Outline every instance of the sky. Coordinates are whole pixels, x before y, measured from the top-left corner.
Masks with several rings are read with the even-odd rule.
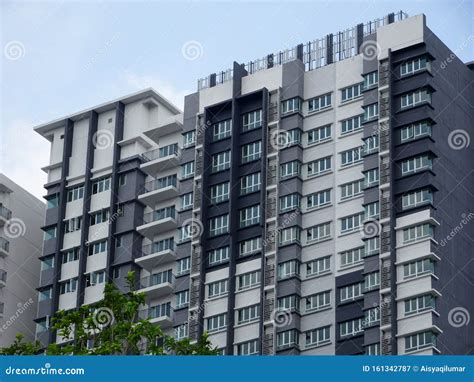
[[[474,60],[474,0],[435,1],[431,0],[391,1],[219,1],[53,1],[4,1],[0,2],[0,39],[2,50],[0,73],[0,171],[39,198],[45,194],[46,175],[40,168],[48,165],[50,143],[32,130],[35,126],[148,87],[154,88],[181,108],[184,95],[197,91],[197,79],[232,66],[233,61],[243,63],[356,25],[402,9],[411,16],[422,13],[426,14],[428,27],[465,62]]]

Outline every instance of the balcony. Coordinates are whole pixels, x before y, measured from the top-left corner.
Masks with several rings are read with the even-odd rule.
[[[144,215],[143,224],[137,227],[137,231],[144,236],[153,241],[154,236],[160,233],[175,229],[177,228],[176,213],[174,207],[167,207],[169,208],[162,209],[148,213]]]
[[[0,204],[0,226],[2,226],[10,219],[12,215],[12,211]]]
[[[168,182],[164,182],[160,179],[156,179],[145,183],[143,193],[139,195],[138,199],[145,204],[153,208],[157,203],[170,199],[176,198],[178,195],[177,183],[177,179],[173,178],[175,179]]]
[[[181,131],[183,127],[183,115],[182,114],[176,115],[170,117],[166,119],[161,123],[159,125],[144,132],[145,135],[153,140],[158,143],[160,138],[166,135],[176,133]]]
[[[173,292],[174,275],[172,275],[170,271],[155,274],[145,277],[141,279],[139,284],[140,288],[137,292],[146,293],[148,299],[153,299],[165,296]]]
[[[141,166],[141,169],[151,176],[155,176],[159,172],[179,165],[179,150],[176,143],[173,149],[162,150],[166,148],[159,148],[142,154],[142,158],[144,162]]]
[[[135,262],[143,268],[150,271],[157,266],[163,264],[176,260],[176,254],[174,250],[174,244],[171,248],[165,249],[158,247],[157,243],[151,243],[153,244],[146,245],[142,247],[142,256],[135,259]]]
[[[2,288],[6,285],[7,277],[7,272],[5,270],[1,269],[0,272],[0,288]]]
[[[139,311],[139,319],[148,319],[151,323],[156,324],[165,329],[171,327],[173,324],[173,310],[169,304],[161,304],[163,305],[152,306],[148,308]]]
[[[9,245],[10,245],[9,241],[2,237],[0,237],[0,257],[4,257],[8,255],[9,253]]]

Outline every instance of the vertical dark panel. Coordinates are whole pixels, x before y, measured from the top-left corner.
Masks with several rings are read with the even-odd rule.
[[[92,191],[92,184],[91,180],[92,174],[91,169],[93,168],[94,158],[94,140],[97,132],[98,118],[98,113],[92,110],[89,114],[89,124],[87,144],[86,160],[83,207],[82,216],[81,238],[79,254],[79,263],[77,301],[77,307],[81,306],[84,302],[85,280],[84,274],[86,267],[88,252],[88,239],[90,222],[89,215],[90,206]]]
[[[357,25],[356,34],[356,53],[359,54],[360,52],[360,48],[363,42],[364,34],[364,24],[361,23]]]
[[[333,63],[333,34],[329,34],[326,38],[326,64],[330,64]]]
[[[67,200],[66,179],[69,173],[69,160],[72,152],[73,130],[74,123],[71,119],[67,119],[65,122],[63,155],[62,156],[62,164],[60,185],[59,194],[59,211],[58,218],[55,254],[55,269],[53,285],[53,301],[51,305],[51,318],[58,309],[59,301],[59,285],[61,261],[61,253],[60,251],[62,246],[64,234],[64,226],[63,221],[65,217],[66,204]],[[51,329],[49,335],[49,342],[51,343],[55,341],[55,333]]]

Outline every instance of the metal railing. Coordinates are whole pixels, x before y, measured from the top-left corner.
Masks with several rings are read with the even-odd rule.
[[[166,317],[171,318],[173,313],[173,309],[169,303],[165,304],[163,304],[150,307],[149,308],[141,309],[138,314],[140,319],[153,319],[162,317]]]
[[[169,283],[171,285],[174,281],[174,276],[171,271],[164,271],[166,272],[162,272],[145,277],[141,278],[139,283],[140,285],[140,289],[156,286]]]
[[[174,206],[170,207],[169,207],[155,211],[148,213],[144,214],[143,221],[144,224],[146,224],[169,218],[171,218],[175,219],[176,217],[176,211]]]
[[[145,183],[143,189],[143,193],[151,192],[172,186],[177,187],[177,175],[173,175],[165,178],[157,179],[152,180]]]
[[[167,146],[163,148],[159,148],[146,152],[141,155],[143,159],[144,162],[152,161],[152,160],[169,157],[173,156],[177,156],[179,153],[179,148],[177,144],[176,145],[172,145],[172,147]]]

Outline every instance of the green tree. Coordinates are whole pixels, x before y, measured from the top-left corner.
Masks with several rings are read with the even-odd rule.
[[[0,349],[0,355],[32,355],[36,354],[40,351],[41,345],[39,341],[29,342],[24,342],[24,334],[17,334],[15,339],[13,343],[8,347]]]
[[[151,323],[149,319],[140,318],[139,313],[140,306],[146,302],[146,295],[135,290],[135,276],[134,272],[129,272],[126,279],[129,292],[121,293],[113,283],[106,283],[104,291],[104,299],[93,305],[81,307],[75,310],[57,312],[51,321],[51,327],[62,339],[63,344],[52,344],[47,347],[46,354],[51,355],[132,355],[148,354],[153,355],[175,354],[180,355],[217,355],[218,351],[211,344],[206,333],[195,343],[191,343],[188,338],[178,341],[172,337],[165,335],[159,326]],[[21,337],[12,345],[2,350],[7,354],[37,354],[40,348],[37,344],[21,343]]]

